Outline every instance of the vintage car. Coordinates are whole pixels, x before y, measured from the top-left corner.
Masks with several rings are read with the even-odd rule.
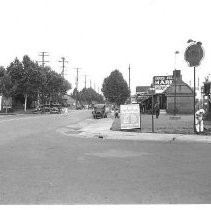
[[[93,109],[92,114],[94,119],[103,118],[107,118],[106,108],[105,104],[95,104],[93,107]]]
[[[50,114],[60,114],[61,112],[62,107],[61,106],[60,104],[51,104],[50,109]]]

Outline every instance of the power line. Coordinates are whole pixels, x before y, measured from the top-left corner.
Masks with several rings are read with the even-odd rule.
[[[45,58],[45,57],[50,55],[46,54],[49,52],[40,52],[39,56],[43,57],[42,58],[42,60],[37,62],[41,62],[42,64],[43,69],[44,67],[46,62],[48,62],[50,61],[46,61]]]
[[[65,61],[65,57],[61,57],[62,60],[58,62],[62,62],[62,72],[61,73],[62,77],[64,77],[65,63],[68,63],[68,61]]]

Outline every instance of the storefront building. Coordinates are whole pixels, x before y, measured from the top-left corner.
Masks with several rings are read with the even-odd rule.
[[[153,82],[152,87],[154,87],[153,93],[151,87],[152,86],[140,86],[136,87],[136,91],[137,103],[140,103],[143,108],[145,112],[150,112],[152,108],[152,97],[153,99],[153,104],[158,103],[160,108],[166,110],[166,112],[170,114],[174,113],[187,114],[193,113],[193,103],[194,97],[192,88],[183,81],[182,78],[181,71],[179,70],[174,70],[173,75],[163,76],[154,76],[153,78]],[[175,89],[176,86],[176,91]]]
[[[180,73],[180,70],[175,70],[174,73],[174,81],[164,92],[164,93],[166,97],[167,104],[166,108],[166,112],[169,113],[174,114],[172,113],[183,114],[192,114],[194,110],[194,92],[192,88],[182,80],[182,77]]]

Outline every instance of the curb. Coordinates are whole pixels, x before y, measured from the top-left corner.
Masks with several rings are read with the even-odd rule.
[[[94,121],[90,123],[90,120],[88,124],[84,123],[83,126],[78,126],[81,128],[77,129],[78,133],[74,135],[80,136],[86,138],[99,138],[103,139],[120,140],[129,140],[140,141],[169,142],[189,142],[207,143],[211,143],[211,136],[188,134],[178,134],[146,133],[127,132],[125,131],[114,131],[110,130],[111,125],[113,121],[112,119],[104,119],[100,121]]]

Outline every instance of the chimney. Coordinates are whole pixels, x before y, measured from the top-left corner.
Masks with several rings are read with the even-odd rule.
[[[175,80],[182,79],[181,70],[174,70],[173,73],[173,78],[177,79]]]

